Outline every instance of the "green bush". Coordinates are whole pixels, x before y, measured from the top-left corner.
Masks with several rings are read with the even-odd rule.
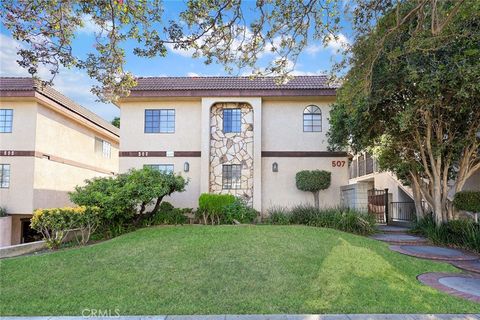
[[[94,207],[71,207],[44,209],[35,210],[31,222],[31,227],[42,234],[49,248],[54,249],[58,249],[65,239],[69,230],[78,229],[81,235],[81,239],[77,238],[80,244],[84,244],[88,242],[91,233],[95,230],[98,225],[98,208]]]
[[[188,220],[186,213],[193,211],[189,208],[182,209],[176,208],[168,202],[162,202],[157,212],[150,220],[146,220],[146,224],[145,222],[144,225],[170,225],[187,224]]]
[[[463,191],[456,193],[455,196],[453,203],[456,209],[461,210],[477,213],[480,213],[480,192],[470,191]]]
[[[158,211],[164,197],[170,195],[175,192],[183,192],[187,181],[183,177],[171,173],[167,173],[147,167],[142,169],[132,169],[126,173],[118,175],[114,177],[103,177],[86,180],[85,186],[77,186],[74,192],[70,193],[70,197],[71,201],[78,205],[85,206],[95,206],[100,209],[101,217],[100,223],[102,231],[108,236],[115,236],[130,230],[143,223],[142,220],[150,221]],[[146,208],[152,208],[149,212]]]
[[[5,208],[1,207],[0,208],[0,217],[6,217],[7,215],[7,210]]]
[[[226,206],[224,212],[224,213],[221,217],[221,223],[230,224],[234,223],[235,220],[241,223],[253,223],[258,216],[259,215],[257,211],[249,206],[242,200],[237,198],[233,203]]]
[[[319,206],[319,191],[329,188],[331,181],[331,172],[326,171],[322,170],[304,170],[296,173],[296,185],[298,189],[303,191],[312,192],[314,196],[315,206],[318,210]]]
[[[301,204],[303,205],[297,205],[293,207],[290,211],[290,223],[295,224],[297,224],[308,225],[310,221],[315,218],[319,213],[320,215],[320,210],[310,205],[306,204]]]
[[[268,214],[267,222],[276,225],[286,225],[290,224],[290,213],[288,209],[289,208],[277,206],[279,207],[273,207],[267,210],[267,216]]]
[[[375,218],[373,215],[346,208],[336,208],[318,209],[309,205],[298,205],[289,210],[282,208],[273,208],[268,211],[269,215],[269,222],[273,224],[298,224],[319,227],[331,228],[347,232],[364,235],[368,235],[375,232]]]
[[[228,194],[216,194],[202,193],[199,198],[199,204],[197,213],[203,220],[204,224],[207,224],[209,222],[212,224],[220,224],[222,219],[224,219],[225,211],[228,206],[233,204],[236,200],[235,196]]]
[[[480,224],[476,223],[471,220],[462,219],[449,221],[438,226],[436,225],[434,217],[430,214],[429,214],[415,224],[415,225],[411,232],[422,235],[426,237],[436,244],[463,248],[472,250],[480,253]]]

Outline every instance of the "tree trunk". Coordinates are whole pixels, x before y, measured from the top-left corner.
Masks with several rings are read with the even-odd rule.
[[[432,181],[433,185],[433,199],[432,208],[435,219],[437,226],[441,225],[445,220],[445,213],[443,209],[442,202],[441,185],[439,179],[434,178],[434,181]]]
[[[315,191],[317,192],[312,192],[314,196],[314,201],[316,210],[317,209],[319,209],[319,191]]]
[[[412,177],[412,188],[415,207],[417,221],[419,221],[423,218],[425,214],[422,201],[422,196],[419,183],[417,179],[411,173]]]

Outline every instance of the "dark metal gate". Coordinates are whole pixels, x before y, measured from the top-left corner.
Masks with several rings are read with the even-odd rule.
[[[379,190],[377,189],[369,189],[368,192],[368,212],[372,214],[376,217],[376,222],[385,224],[389,221],[388,218],[389,209],[388,202],[388,189]]]
[[[392,202],[391,215],[391,217],[393,221],[407,222],[412,222],[414,221],[416,217],[416,213],[415,204],[414,202]]]

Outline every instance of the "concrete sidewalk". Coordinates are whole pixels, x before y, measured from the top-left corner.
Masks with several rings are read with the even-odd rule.
[[[480,320],[480,314],[316,314],[294,315],[279,314],[277,315],[170,315],[148,316],[133,316],[89,317],[76,316],[28,317],[0,317],[3,320],[25,320],[29,319],[42,320],[83,320],[87,319],[96,320],[404,320],[442,320],[446,319],[465,320]]]

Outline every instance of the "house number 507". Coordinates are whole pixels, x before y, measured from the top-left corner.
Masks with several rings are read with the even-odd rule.
[[[346,161],[342,161],[338,160],[339,161],[332,161],[332,167],[344,167],[346,163]]]

